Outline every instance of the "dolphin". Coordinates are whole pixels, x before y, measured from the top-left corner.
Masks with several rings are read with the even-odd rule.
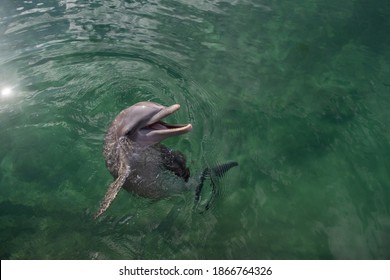
[[[152,102],[143,101],[125,109],[118,114],[109,127],[105,137],[103,154],[108,169],[115,181],[110,184],[98,210],[95,215],[95,219],[102,215],[109,207],[121,188],[145,198],[159,199],[193,189],[195,193],[195,202],[198,203],[204,180],[208,177],[216,176],[220,177],[231,168],[239,164],[233,161],[211,168],[205,168],[197,180],[199,184],[195,185],[189,183],[190,171],[186,164],[185,156],[180,152],[171,149],[159,143],[165,139],[187,133],[192,130],[192,124],[168,124],[162,120],[180,109],[180,104],[175,104],[168,107]],[[218,192],[213,181],[213,196]],[[211,201],[205,205],[207,209]]]

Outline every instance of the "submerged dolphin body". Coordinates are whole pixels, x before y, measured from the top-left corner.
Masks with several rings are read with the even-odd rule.
[[[187,183],[191,173],[186,166],[186,160],[182,153],[170,149],[159,143],[165,139],[192,131],[192,124],[169,124],[161,120],[177,111],[181,106],[177,104],[167,107],[151,102],[140,102],[120,112],[111,124],[105,137],[104,154],[107,168],[115,179],[110,185],[100,206],[95,216],[95,219],[106,211],[122,187],[128,191],[143,197],[154,199],[159,199],[194,188]],[[238,163],[234,162],[229,162],[214,168],[206,168],[199,178],[199,183],[195,190],[195,201],[198,202],[205,177],[213,175],[220,177]],[[213,193],[215,193],[215,187],[213,183]]]

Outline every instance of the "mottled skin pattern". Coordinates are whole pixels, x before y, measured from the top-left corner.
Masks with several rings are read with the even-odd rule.
[[[189,132],[192,128],[191,124],[183,125],[172,125],[162,122],[161,119],[171,114],[181,108],[177,104],[167,107],[151,102],[140,102],[122,111],[115,119],[112,123],[105,137],[104,152],[104,156],[107,168],[115,179],[113,183],[110,185],[98,211],[95,215],[96,218],[103,214],[110,205],[122,187],[128,191],[143,197],[154,199],[159,199],[189,189],[185,183],[188,181],[190,174],[189,170],[186,166],[186,162],[182,153],[173,151],[158,142],[167,138]]]
[[[118,178],[118,174],[123,173],[122,168],[130,168],[130,173],[122,187],[128,191],[147,198],[158,199],[166,197],[174,193],[180,192],[184,182],[187,182],[190,175],[190,171],[186,166],[186,161],[184,155],[178,151],[174,151],[161,144],[157,144],[149,146],[143,146],[133,142],[125,136],[122,136],[118,139],[112,140],[113,134],[109,133],[106,137],[105,142],[104,156],[106,160],[107,167],[114,178]],[[178,178],[178,185],[167,188],[161,185],[162,181],[161,174],[167,170],[173,172]]]

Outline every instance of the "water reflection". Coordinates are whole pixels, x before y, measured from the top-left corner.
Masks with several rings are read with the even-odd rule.
[[[9,97],[9,96],[13,95],[13,91],[12,87],[3,87],[1,90],[1,96],[5,97]]]

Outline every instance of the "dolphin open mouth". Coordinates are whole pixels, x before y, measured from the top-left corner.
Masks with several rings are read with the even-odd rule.
[[[149,141],[155,142],[159,142],[169,137],[175,136],[186,133],[192,130],[192,124],[170,124],[161,120],[163,119],[180,109],[180,104],[175,104],[168,107],[164,107],[150,118],[147,122],[146,125],[139,130],[139,133],[142,134],[142,138],[148,138]]]

